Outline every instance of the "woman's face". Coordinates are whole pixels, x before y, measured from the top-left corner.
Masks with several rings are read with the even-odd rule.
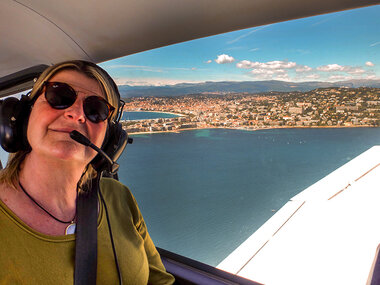
[[[107,121],[96,123],[89,121],[86,117],[83,110],[83,101],[86,97],[95,95],[106,98],[102,91],[100,84],[96,81],[79,72],[72,70],[64,70],[59,72],[49,79],[50,82],[61,82],[69,84],[77,93],[77,98],[74,104],[66,109],[58,110],[51,107],[45,98],[44,89],[33,106],[28,124],[27,135],[28,141],[31,146],[33,155],[39,155],[64,160],[68,160],[82,164],[88,164],[97,153],[90,148],[82,145],[71,139],[69,133],[74,130],[78,131],[89,139],[94,144],[99,147],[102,145],[105,136],[107,125]]]

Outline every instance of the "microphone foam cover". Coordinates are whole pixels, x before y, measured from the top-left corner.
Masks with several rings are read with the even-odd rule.
[[[75,131],[70,132],[70,137],[77,142],[86,146],[90,146],[91,144],[90,140],[80,133],[78,131],[74,130]]]

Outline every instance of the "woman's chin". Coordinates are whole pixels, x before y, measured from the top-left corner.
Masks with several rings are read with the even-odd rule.
[[[47,155],[51,157],[51,158],[55,158],[62,161],[81,162],[87,164],[91,159],[90,155],[84,146],[79,146],[76,144],[68,144],[58,143],[49,149],[47,153],[44,153]]]

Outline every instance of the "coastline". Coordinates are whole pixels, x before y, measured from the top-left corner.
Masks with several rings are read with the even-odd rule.
[[[192,128],[180,129],[164,131],[141,132],[132,132],[127,134],[130,135],[141,135],[146,134],[167,133],[179,133],[183,131],[199,130],[208,129],[228,129],[232,130],[253,131],[265,130],[278,129],[318,129],[327,128],[331,129],[342,128],[378,128],[373,126],[365,125],[362,125],[358,126],[281,126],[262,128],[251,129],[234,127],[208,127]]]

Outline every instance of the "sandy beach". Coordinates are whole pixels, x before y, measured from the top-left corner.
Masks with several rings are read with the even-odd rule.
[[[193,128],[179,129],[164,131],[141,132],[133,132],[127,134],[132,135],[151,134],[160,133],[179,133],[183,131],[197,130],[208,129],[230,129],[234,130],[253,131],[263,130],[276,129],[297,129],[328,128],[334,129],[335,128],[365,128],[372,127],[374,126],[366,125],[363,125],[359,126],[278,126],[274,127],[258,128],[253,129],[253,128],[230,127],[213,127]]]

